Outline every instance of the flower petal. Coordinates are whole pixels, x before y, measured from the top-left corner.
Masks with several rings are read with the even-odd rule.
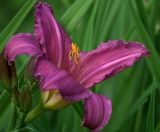
[[[115,41],[111,41],[104,43],[103,43],[95,50],[91,52],[84,54],[83,52],[83,57],[81,57],[79,65],[72,71],[73,76],[77,78],[76,79],[80,81],[80,85],[81,83],[85,88],[89,88],[97,83],[101,82],[103,80],[108,78],[131,66],[138,60],[142,57],[147,56],[149,53],[147,49],[143,47],[143,45],[139,43],[135,42],[129,42],[128,45],[125,41],[119,40],[113,40]],[[77,74],[76,72],[77,70]]]
[[[111,99],[110,101],[107,97],[100,95],[94,94],[93,93],[90,97],[85,100],[84,109],[85,109],[85,113],[84,120],[82,126],[87,127],[91,129],[96,132],[100,130],[105,127],[105,126],[108,122],[111,116],[112,112],[112,106]]]
[[[35,67],[35,76],[40,82],[41,89],[45,91],[50,90],[55,90],[55,89],[59,90],[64,99],[73,101],[77,101],[85,98],[90,96],[91,94],[91,92],[85,89],[65,71],[58,68],[50,62],[45,60],[41,58],[42,59],[37,60],[37,63]]]
[[[56,66],[64,68],[69,62],[69,52],[71,48],[71,45],[72,41],[64,31],[60,25],[55,19],[52,15],[52,11],[51,7],[47,4],[46,3],[38,2],[37,6],[36,4],[35,21],[35,30],[34,34],[36,38],[37,38],[41,45],[43,52],[46,53],[47,59],[56,65]]]
[[[32,56],[38,54],[42,53],[41,52],[39,48],[38,49],[38,45],[36,45],[36,43],[32,35],[31,34],[27,34],[21,33],[19,34],[18,34],[12,37],[7,44],[5,48],[5,54],[6,58],[10,61],[14,61],[17,55],[24,54],[28,54],[26,55]]]

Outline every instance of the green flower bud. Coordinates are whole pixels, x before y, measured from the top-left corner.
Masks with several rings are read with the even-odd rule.
[[[13,91],[13,89],[17,88],[18,84],[16,72],[16,69],[14,63],[10,63],[10,64],[9,66],[8,61],[5,60],[4,56],[4,52],[1,52],[0,55],[0,80],[1,80],[5,87],[9,92]]]
[[[32,98],[29,88],[25,88],[20,92],[19,101],[20,107],[20,111],[25,112],[25,113],[29,111],[31,107],[32,103]]]
[[[9,89],[11,85],[11,76],[10,78],[11,74],[10,76],[11,67],[7,64],[9,63],[4,59],[3,51],[1,54],[0,52],[0,79],[4,84],[7,89],[7,90],[11,90]]]

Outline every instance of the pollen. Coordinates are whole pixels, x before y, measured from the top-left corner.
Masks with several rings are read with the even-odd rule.
[[[77,65],[79,62],[80,50],[76,44],[74,43],[72,43],[71,48],[71,50],[69,54],[69,60],[71,61],[75,60],[74,61]]]

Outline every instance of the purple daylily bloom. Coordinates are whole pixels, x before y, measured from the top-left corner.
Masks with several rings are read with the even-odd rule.
[[[26,34],[24,33],[13,36],[8,43],[5,49],[5,55],[8,61],[14,61],[17,55],[24,54],[31,56],[38,56],[35,62],[34,71],[34,77],[39,80],[40,85],[42,92],[55,91],[59,91],[61,95],[61,99],[65,100],[67,102],[73,102],[81,100],[85,100],[84,107],[85,113],[84,117],[83,126],[90,128],[94,131],[98,131],[104,127],[108,122],[111,116],[112,110],[112,105],[110,99],[104,96],[93,93],[89,90],[92,87],[96,84],[115,75],[125,69],[133,65],[136,61],[145,56],[149,54],[148,50],[141,44],[137,42],[126,42],[122,40],[114,40],[103,43],[102,42],[98,48],[88,53],[79,50],[79,49],[71,40],[67,34],[56,20],[52,15],[52,10],[50,6],[46,3],[38,2],[36,6],[35,19],[35,29],[34,34]]]

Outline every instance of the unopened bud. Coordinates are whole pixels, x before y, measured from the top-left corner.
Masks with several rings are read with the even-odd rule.
[[[5,60],[4,56],[4,52],[1,52],[0,55],[0,79],[5,86],[6,89],[11,92],[13,89],[14,88],[16,88],[18,84],[16,83],[18,83],[17,79],[16,70],[14,63],[10,63],[10,64],[9,66],[8,61]]]
[[[18,90],[16,89],[15,88],[12,92],[12,100],[14,104],[15,105],[19,107],[19,98],[20,94]]]
[[[26,89],[23,89],[20,93],[19,99],[20,109],[22,112],[28,112],[30,108],[32,103],[32,99],[30,91],[28,88],[24,88]]]
[[[31,57],[31,59],[29,59],[29,61],[27,63],[25,71],[25,79],[33,78],[33,75],[35,66],[35,62],[37,58],[35,57]]]

